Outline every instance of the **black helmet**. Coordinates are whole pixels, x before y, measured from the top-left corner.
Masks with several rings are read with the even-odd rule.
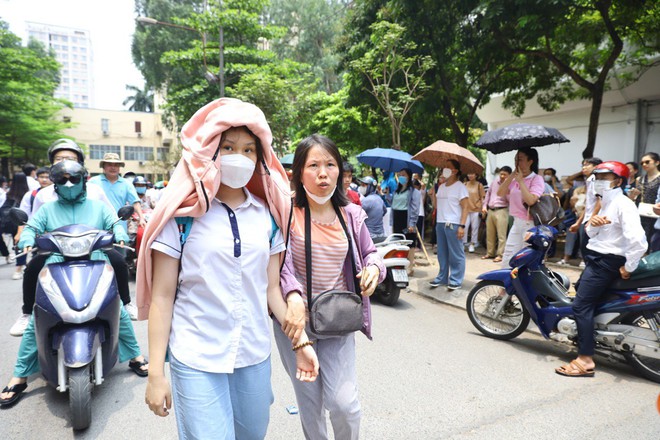
[[[133,180],[133,185],[143,185],[147,186],[148,183],[146,179],[142,176],[136,176]]]
[[[84,163],[84,153],[80,146],[77,143],[70,139],[63,138],[59,139],[52,143],[48,150],[48,157],[51,164],[53,164],[54,158],[55,153],[61,150],[67,150],[74,151],[78,157],[78,161],[82,164]]]
[[[87,174],[87,170],[80,164],[76,162],[70,161],[65,160],[54,165],[50,168],[50,180],[57,185],[58,185],[61,180],[66,173],[73,177],[78,177],[79,181],[86,182]]]

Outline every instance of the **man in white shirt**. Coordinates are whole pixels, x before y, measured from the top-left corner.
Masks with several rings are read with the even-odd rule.
[[[37,170],[36,166],[31,163],[27,163],[21,168],[26,177],[28,185],[29,190],[32,191],[41,187],[36,179],[36,170]]]
[[[594,312],[599,301],[610,285],[619,278],[628,279],[639,263],[647,248],[646,237],[634,203],[623,193],[622,188],[626,184],[629,173],[628,167],[624,163],[609,161],[596,166],[593,172],[595,176],[594,191],[601,199],[601,207],[598,213],[592,215],[585,228],[590,238],[588,246],[589,252],[585,257],[586,267],[580,279],[575,300],[572,305],[578,333],[578,357],[570,363],[554,370],[560,375],[576,377],[593,377],[595,365],[593,358],[595,345],[594,336]]]

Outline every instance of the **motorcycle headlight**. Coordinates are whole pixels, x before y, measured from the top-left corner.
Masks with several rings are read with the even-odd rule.
[[[52,233],[52,234],[58,245],[63,256],[68,257],[79,257],[87,255],[90,253],[91,246],[97,235],[97,231],[94,231],[87,234],[74,236],[64,235]]]

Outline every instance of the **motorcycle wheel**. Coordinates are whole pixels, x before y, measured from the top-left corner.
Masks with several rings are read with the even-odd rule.
[[[88,428],[91,423],[92,414],[91,411],[91,397],[93,385],[90,372],[90,364],[80,368],[69,369],[69,401],[71,413],[71,425],[74,430],[82,430]]]
[[[389,274],[385,283],[384,289],[380,290],[379,295],[379,299],[382,304],[389,306],[394,306],[398,301],[400,294],[401,288],[395,285],[393,280]]]
[[[518,336],[527,328],[530,318],[529,314],[515,297],[511,297],[499,316],[493,316],[503,298],[504,286],[500,281],[485,280],[478,283],[470,292],[467,297],[466,310],[473,325],[484,335],[494,339],[503,340],[509,340]]]
[[[639,374],[649,380],[660,383],[660,360],[658,359],[643,356],[630,352],[623,352],[624,355],[628,361]],[[655,324],[656,328],[660,326],[660,313],[650,314],[645,317],[643,311],[632,315],[626,318],[623,323],[630,325],[647,328],[653,328],[652,320]]]

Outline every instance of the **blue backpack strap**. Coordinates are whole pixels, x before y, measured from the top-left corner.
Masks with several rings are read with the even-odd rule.
[[[176,222],[179,230],[179,234],[181,247],[181,251],[183,251],[183,247],[190,233],[194,218],[192,217],[175,217]]]
[[[270,217],[271,219],[271,226],[272,232],[270,238],[270,244],[272,247],[272,244],[276,234],[280,228],[279,227],[275,221],[275,220],[271,213]]]

